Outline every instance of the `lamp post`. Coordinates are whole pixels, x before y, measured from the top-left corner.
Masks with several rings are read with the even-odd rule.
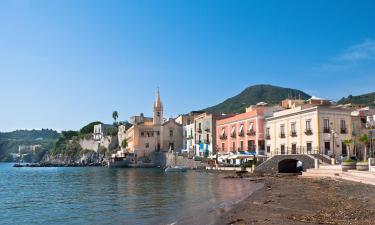
[[[335,139],[336,133],[334,129],[332,129],[331,132],[332,141],[333,145],[332,148],[333,146],[332,150],[334,159],[335,157],[336,159],[335,150]]]

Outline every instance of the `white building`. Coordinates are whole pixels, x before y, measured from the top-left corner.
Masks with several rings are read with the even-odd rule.
[[[345,156],[352,154],[350,146],[343,142],[350,139],[352,134],[350,110],[333,106],[319,105],[310,105],[299,106],[291,109],[275,112],[273,116],[266,119],[265,128],[266,150],[268,156],[279,154],[323,154],[337,158],[341,156]]]
[[[109,124],[96,124],[98,125],[94,125],[94,131],[93,136],[94,134],[94,140],[96,141],[100,141],[103,139],[105,135],[104,136],[105,129],[112,128],[114,128],[114,126]]]

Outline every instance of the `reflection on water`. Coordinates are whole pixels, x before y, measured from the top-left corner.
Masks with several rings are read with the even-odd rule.
[[[224,179],[215,174],[204,172],[189,171],[185,173],[166,174],[158,169],[120,169],[98,168],[14,168],[9,164],[0,164],[0,224],[150,224],[168,224],[174,222],[178,224],[209,224],[214,222],[219,211],[244,198],[259,186],[244,180]]]

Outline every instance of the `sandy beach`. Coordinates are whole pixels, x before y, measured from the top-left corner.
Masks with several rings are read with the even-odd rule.
[[[291,224],[296,225],[308,224],[359,225],[375,225],[375,186],[345,181],[328,179],[313,179],[303,178],[296,176],[289,177],[276,177],[244,178],[247,179],[253,179],[257,182],[263,182],[265,186],[245,200],[237,205],[230,211],[222,215],[219,224],[268,224],[287,225]]]

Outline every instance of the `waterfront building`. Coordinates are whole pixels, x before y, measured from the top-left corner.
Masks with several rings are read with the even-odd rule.
[[[364,142],[360,140],[362,135],[366,135],[370,138],[371,135],[370,132],[371,129],[375,129],[374,123],[375,117],[375,109],[368,107],[362,107],[364,108],[357,109],[351,112],[352,121],[352,125],[353,129],[352,132],[354,148],[356,154],[358,158],[362,160],[367,159],[370,153],[370,150],[367,145],[369,144]]]
[[[206,156],[210,156],[216,153],[217,146],[216,145],[216,124],[217,120],[223,119],[234,115],[230,114],[226,115],[222,114],[214,114],[206,112],[196,116],[194,120],[194,141],[195,145],[194,150],[195,156],[199,156],[201,157]]]
[[[160,93],[158,89],[156,99],[153,106],[153,117],[145,117],[142,112],[139,116],[134,116],[130,118],[131,127],[124,132],[121,128],[121,136],[122,140],[126,140],[128,145],[126,149],[122,149],[112,156],[114,157],[123,157],[128,153],[135,153],[135,157],[142,157],[149,156],[152,152],[169,151],[181,151],[182,147],[182,125],[177,123],[173,118],[165,120],[163,116],[164,112],[164,107],[160,97]]]
[[[282,154],[324,154],[336,158],[353,154],[351,145],[346,144],[344,140],[351,140],[352,134],[350,110],[330,105],[328,100],[324,100],[312,99],[311,104],[307,104],[273,113],[273,116],[265,119],[265,128],[266,150],[267,156]],[[316,105],[320,102],[323,105]]]
[[[182,146],[182,152],[187,152],[189,157],[194,155],[194,139],[195,135],[194,128],[194,121],[195,117],[205,112],[201,111],[193,111],[188,114],[184,114],[177,117],[175,121],[183,126]]]
[[[95,141],[100,141],[104,138],[105,134],[105,130],[110,128],[114,128],[114,126],[109,124],[96,124],[98,125],[94,125],[94,131],[93,136]]]
[[[265,146],[264,133],[264,121],[265,117],[270,117],[274,111],[282,110],[280,106],[274,106],[270,107],[265,104],[259,104],[255,106],[251,106],[247,108],[245,113],[238,114],[224,119],[217,120],[216,125],[216,144],[218,147],[219,152],[225,153],[232,152],[241,152],[246,151],[251,153],[254,155],[264,155]]]

